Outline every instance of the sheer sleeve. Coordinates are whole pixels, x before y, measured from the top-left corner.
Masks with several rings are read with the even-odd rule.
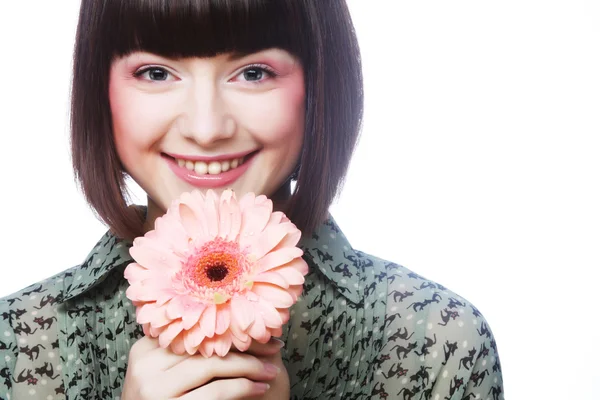
[[[13,372],[15,368],[18,351],[16,339],[11,323],[14,316],[12,311],[8,306],[7,300],[0,300],[0,399],[11,399]]]
[[[486,320],[474,306],[442,286],[413,274],[404,274],[397,270],[395,279],[389,280],[383,347],[375,362],[372,398],[426,399],[438,400],[451,399],[483,399],[502,400],[504,395],[500,364],[495,340]]]

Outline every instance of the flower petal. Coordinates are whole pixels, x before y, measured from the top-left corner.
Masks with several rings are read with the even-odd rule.
[[[257,235],[264,230],[271,216],[273,206],[271,200],[264,201],[260,196],[253,198],[254,194],[250,193],[246,193],[240,201],[240,206],[242,214],[242,220],[240,232],[240,240],[244,238],[252,237]]]
[[[197,323],[203,311],[207,306],[183,295],[179,295],[175,297],[167,304],[166,309],[167,316],[173,320],[181,318],[184,324],[184,329],[189,329],[196,323]]]
[[[136,309],[136,321],[140,324],[146,324],[151,322],[157,312],[164,312],[163,307],[157,307],[155,303],[151,302],[152,303],[146,303]]]
[[[238,203],[239,203],[240,209],[243,212],[245,210],[249,209],[254,206],[255,202],[256,196],[253,192],[248,192],[242,196]]]
[[[160,270],[171,269],[177,270],[181,268],[182,264],[182,259],[177,256],[170,250],[164,247],[164,246],[160,241],[144,237],[139,237],[134,240],[134,245],[129,249],[130,254],[135,261],[146,269],[156,269]]]
[[[281,211],[276,211],[271,214],[268,224],[270,225],[273,224],[277,224],[281,223],[282,219],[284,215]]]
[[[251,253],[258,259],[260,259],[276,247],[290,231],[291,228],[296,229],[290,222],[286,224],[270,225],[265,228],[264,231],[260,232],[254,241],[250,240],[249,241],[251,249]]]
[[[254,310],[252,306],[248,300],[242,295],[235,295],[231,300],[231,317],[234,323],[236,323],[242,331],[246,332],[251,325],[254,321]]]
[[[129,286],[126,291],[126,296],[134,303],[142,304],[148,302],[152,302],[156,301],[156,306],[161,306],[168,301],[177,295],[172,289],[168,288],[160,287],[149,285],[144,285],[145,281],[142,284],[138,283]]]
[[[271,329],[271,335],[275,337],[281,337],[283,333],[282,330],[281,326],[280,328]]]
[[[133,302],[144,302],[153,300],[154,295],[145,290],[145,288],[141,285],[136,284],[129,286],[126,290],[126,296]]]
[[[296,247],[291,248],[283,248],[269,253],[257,261],[257,271],[264,272],[269,270],[289,263],[295,259],[299,259],[303,253],[303,251]]]
[[[216,321],[216,305],[209,305],[204,311],[201,316],[199,321],[202,331],[206,337],[211,338],[215,335]]]
[[[269,328],[277,328],[282,326],[283,321],[279,313],[275,307],[270,303],[261,298],[256,304],[256,309],[262,316],[266,326]]]
[[[295,303],[301,295],[303,290],[303,286],[301,285],[289,285],[291,286],[287,289],[294,300]]]
[[[232,344],[232,340],[231,335],[228,331],[226,334],[221,335],[217,335],[212,339],[214,342],[214,349],[216,354],[223,357],[228,353]]]
[[[196,324],[189,330],[186,333],[185,339],[187,343],[186,346],[193,347],[197,348],[205,337],[202,329],[200,325]],[[194,353],[196,352],[195,350]]]
[[[263,283],[255,283],[252,288],[252,291],[264,299],[272,303],[274,307],[279,308],[286,308],[291,306],[294,302],[293,297],[285,290],[278,287],[274,285]]]
[[[156,235],[156,240],[164,244],[162,245],[172,251],[179,254],[184,254],[187,250],[189,237],[179,218],[169,214],[165,214],[155,220],[155,226],[153,231]]]
[[[202,212],[198,212],[192,208],[189,204],[182,202],[179,206],[179,212],[182,224],[189,237],[194,241],[203,240],[207,240],[208,236],[207,232],[205,228],[206,225],[204,216]]]
[[[300,285],[305,282],[305,278],[303,274],[296,268],[292,267],[288,265],[271,270],[268,272],[274,272],[278,274],[284,278],[289,285]],[[303,259],[299,258],[291,263],[298,261],[298,265],[300,262],[306,264]]]
[[[151,327],[154,328],[160,328],[165,326],[171,323],[173,320],[167,316],[165,311],[165,307],[157,307],[157,312],[153,314],[153,318],[150,322]]]
[[[193,346],[189,334],[185,334],[187,335],[184,335],[183,342],[185,350],[189,355],[194,355],[197,353],[198,349],[199,346]]]
[[[232,214],[230,205],[232,201],[234,196],[232,190],[223,191],[219,200],[218,206],[219,218],[219,237],[225,239],[228,237],[232,227]]]
[[[205,199],[205,205],[204,209],[207,220],[207,225],[208,231],[210,238],[214,238],[218,236],[219,232],[219,219],[218,206],[219,200],[213,190],[209,189],[206,194]]]
[[[194,325],[198,324],[200,318],[203,312],[206,308],[204,304],[197,303],[196,305],[189,308],[183,313],[182,318],[183,325],[184,329],[191,329]]]
[[[151,334],[150,329],[150,325],[148,324],[143,324],[141,325],[145,336],[148,336],[155,337],[155,336]]]
[[[229,214],[231,218],[231,223],[230,230],[226,238],[228,240],[233,241],[237,241],[238,236],[240,232],[242,221],[242,216],[239,204],[234,194],[232,198],[229,202],[226,210]]]
[[[216,322],[215,334],[220,335],[224,334],[229,328],[231,316],[230,312],[230,308],[229,304],[225,304],[217,307]]]
[[[146,302],[155,300],[159,297],[172,292],[170,285],[170,280],[168,276],[162,276],[159,274],[154,273],[151,278],[141,281],[133,282],[128,288],[126,292],[129,298],[135,301],[142,301]]]
[[[184,301],[182,296],[178,296],[174,298],[167,304],[166,311],[167,315],[172,319],[176,319],[181,318],[184,313],[184,305],[183,303]]]
[[[171,343],[170,347],[173,352],[178,355],[182,355],[186,353],[186,350],[184,341],[183,337],[183,333],[180,333]]]
[[[287,280],[281,275],[276,272],[270,271],[266,272],[260,273],[253,278],[252,278],[254,282],[259,282],[268,283],[279,286],[285,288],[289,287]]]
[[[156,305],[158,306],[162,306],[172,299],[173,298],[177,296],[177,293],[171,288],[165,288],[161,290],[159,290],[155,293],[156,301]]]
[[[156,338],[158,338],[160,334],[164,331],[165,331],[168,326],[158,327],[153,327],[149,325],[151,324],[147,324],[143,326],[149,326],[148,330],[149,336]]]
[[[183,325],[181,321],[175,321],[169,325],[159,336],[159,345],[163,348],[167,348],[176,337],[181,333],[183,329]]]
[[[251,327],[250,326],[249,334],[251,337],[260,343],[264,343],[268,342],[270,338],[270,334],[266,327],[263,319],[260,313],[255,313],[255,320]]]
[[[229,328],[232,335],[238,339],[243,342],[250,340],[248,333],[244,331],[242,331],[238,324],[234,321],[232,320]]]
[[[291,225],[295,228],[296,228],[295,230],[290,228],[290,230],[288,233],[280,242],[274,249],[277,249],[287,247],[296,247],[301,238],[302,234],[302,233],[298,228],[297,230],[296,226],[290,222]]]
[[[245,340],[243,340],[232,334],[231,337],[233,345],[238,349],[238,350],[243,352],[248,350],[253,340],[249,337],[251,336],[246,335]]]
[[[125,268],[124,273],[124,277],[128,280],[130,284],[147,279],[153,276],[153,272],[147,269],[138,263],[132,262]]]
[[[199,347],[199,350],[202,355],[207,358],[212,356],[214,352],[214,344],[215,344],[213,340],[207,338],[207,339],[203,340]]]
[[[284,324],[285,324],[289,321],[290,317],[289,309],[287,308],[278,308],[277,310],[283,323]]]

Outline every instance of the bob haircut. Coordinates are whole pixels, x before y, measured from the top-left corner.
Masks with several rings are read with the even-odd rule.
[[[127,174],[118,157],[115,147],[108,93],[110,67],[113,60],[138,50],[146,51],[170,58],[209,57],[224,53],[248,54],[270,48],[278,48],[288,51],[299,59],[304,70],[306,119],[302,151],[294,178],[297,184],[290,196],[291,179],[286,181],[273,197],[288,192],[282,209],[304,234],[309,234],[326,218],[329,207],[342,185],[359,135],[363,111],[363,92],[360,54],[354,29],[345,0],[82,0],[76,36],[71,101],[71,150],[75,177],[86,199],[98,217],[106,223],[115,235],[129,240],[143,233],[144,214],[140,209],[128,206]]]

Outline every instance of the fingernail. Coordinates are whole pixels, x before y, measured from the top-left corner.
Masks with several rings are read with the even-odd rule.
[[[253,392],[256,394],[263,394],[269,390],[270,386],[269,384],[261,382],[254,382],[253,387]]]
[[[264,367],[266,372],[271,375],[275,375],[279,373],[280,372],[280,368],[273,364],[269,363],[264,363]]]
[[[285,343],[281,340],[277,338],[273,337],[271,339],[272,342],[277,344],[278,345],[280,349],[284,347]]]

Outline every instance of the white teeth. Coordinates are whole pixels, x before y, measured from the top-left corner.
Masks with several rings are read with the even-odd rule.
[[[188,170],[193,171],[198,175],[211,174],[219,174],[238,167],[243,163],[244,159],[245,158],[241,157],[236,159],[221,161],[213,161],[209,163],[201,161],[193,161],[181,159],[176,159],[177,164],[181,167],[187,168]]]
[[[208,171],[208,166],[205,162],[199,161],[195,163],[194,171],[199,175],[203,175],[207,173]]]
[[[213,161],[208,164],[208,173],[213,175],[221,173],[221,163],[217,161]]]

